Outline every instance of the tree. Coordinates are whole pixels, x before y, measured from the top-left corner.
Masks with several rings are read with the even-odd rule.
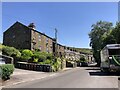
[[[112,35],[113,35],[115,40],[117,44],[120,44],[120,22],[117,22],[115,27],[112,31]]]
[[[1,45],[2,53],[4,55],[10,56],[13,57],[13,56],[16,57],[20,57],[21,56],[21,52],[20,54],[19,50],[15,49],[17,48],[7,46]]]
[[[105,32],[102,37],[102,39],[103,43],[101,47],[103,48],[108,44],[113,44],[117,43],[115,37],[112,32],[114,31],[112,30],[108,31],[110,32]]]
[[[33,57],[33,52],[31,50],[25,49],[23,51],[22,49],[21,58],[23,61],[25,61],[23,60],[28,61],[30,58],[31,60],[32,55]]]
[[[89,33],[90,43],[91,48],[92,46],[93,51],[93,55],[95,59],[99,66],[100,64],[101,61],[100,60],[100,52],[103,47],[103,43],[104,45],[103,40],[103,36],[104,34],[109,32],[113,27],[112,28],[113,24],[110,22],[103,21],[99,21],[95,24],[94,24],[91,26],[92,28],[91,32]]]

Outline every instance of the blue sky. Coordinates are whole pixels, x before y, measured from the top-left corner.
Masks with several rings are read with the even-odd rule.
[[[41,2],[37,3],[29,2],[23,2],[19,3],[11,2],[3,2],[2,5],[2,31],[4,31],[17,21],[18,21],[26,25],[27,25],[32,22],[34,22],[37,30],[46,34],[49,36],[54,37],[54,28],[57,28],[58,30],[58,42],[61,44],[69,46],[78,47],[89,48],[89,42],[90,42],[88,34],[89,33],[91,29],[91,25],[95,23],[100,20],[113,22],[115,24],[118,19],[118,7],[117,2],[106,2],[100,3],[96,2],[75,2],[77,3],[69,2],[60,2],[56,3],[52,2],[44,2],[46,3]]]

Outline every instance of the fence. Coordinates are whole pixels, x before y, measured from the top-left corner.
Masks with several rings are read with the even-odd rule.
[[[21,62],[17,62],[15,66],[17,68],[28,70],[38,71],[47,72],[52,72],[52,68],[51,65],[47,64],[43,65],[32,63]]]

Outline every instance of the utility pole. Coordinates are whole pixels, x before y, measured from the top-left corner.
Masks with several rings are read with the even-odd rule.
[[[57,56],[57,29],[55,27],[55,56]]]

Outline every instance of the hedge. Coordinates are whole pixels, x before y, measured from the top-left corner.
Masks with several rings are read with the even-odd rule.
[[[10,75],[13,74],[14,69],[14,65],[12,64],[3,64],[1,65],[0,66],[0,76],[2,80],[5,80],[10,79]]]

